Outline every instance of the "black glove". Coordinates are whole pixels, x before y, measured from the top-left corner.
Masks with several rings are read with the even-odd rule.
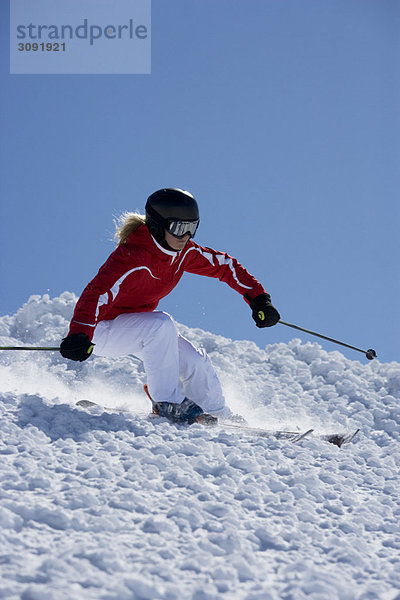
[[[252,316],[258,328],[270,327],[276,324],[280,319],[280,314],[272,304],[270,295],[266,293],[263,293],[252,299],[246,293],[245,297],[249,301],[250,307],[252,310]]]
[[[80,361],[81,362],[87,359],[91,354],[95,345],[90,341],[88,336],[84,333],[78,333],[76,334],[72,334],[63,339],[60,348],[60,352],[63,357],[76,361]]]

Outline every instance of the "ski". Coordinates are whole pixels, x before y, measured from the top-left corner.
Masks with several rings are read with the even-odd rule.
[[[297,443],[313,434],[321,439],[340,447],[351,442],[360,430],[358,429],[353,432],[349,432],[329,434],[314,434],[314,429],[309,429],[305,431],[300,431],[272,430],[253,427],[246,424],[219,422],[216,423],[198,422],[203,426],[211,428],[218,427],[223,431],[234,432],[260,437],[274,437],[278,439],[283,439],[293,443]],[[127,410],[123,411],[120,409],[107,408],[93,401],[83,399],[76,402],[76,406],[84,408],[100,407],[115,412],[131,412]],[[148,417],[155,420],[160,418],[157,414],[149,413]]]
[[[334,434],[322,435],[320,437],[325,440],[339,447],[339,448],[344,445],[350,443],[361,430],[358,428],[352,432],[338,433]]]
[[[260,437],[274,437],[278,439],[284,439],[292,442],[293,443],[297,443],[314,432],[313,428],[305,431],[299,432],[263,429],[246,425],[223,422],[218,424],[224,430],[253,435]]]
[[[83,399],[78,401],[75,403],[77,407],[78,406],[85,408],[95,407],[99,407],[106,408],[104,407],[103,407],[99,404],[89,400]]]

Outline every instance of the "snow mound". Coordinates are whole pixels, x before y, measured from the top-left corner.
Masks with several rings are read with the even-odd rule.
[[[146,417],[149,406],[142,389],[145,377],[140,361],[130,356],[112,360],[96,357],[79,364],[64,360],[57,352],[0,352],[0,549],[1,599],[197,600],[304,600],[399,600],[400,594],[399,466],[400,462],[400,364],[350,361],[338,352],[325,352],[319,345],[293,340],[288,344],[272,344],[263,349],[248,341],[234,341],[179,324],[182,334],[207,350],[220,377],[228,404],[255,426],[301,430],[311,428],[322,433],[362,429],[354,443],[340,449],[314,436],[296,445],[272,438],[259,438],[218,428],[178,428],[162,421],[153,422]],[[67,292],[56,298],[33,296],[15,315],[0,317],[0,345],[34,345],[57,346],[67,332],[76,297]],[[77,399],[92,399],[106,407],[86,411],[76,407]]]

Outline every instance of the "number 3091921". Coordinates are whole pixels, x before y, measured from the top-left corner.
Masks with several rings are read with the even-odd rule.
[[[49,42],[45,43],[38,43],[34,42],[34,43],[27,42],[25,43],[18,43],[18,51],[24,51],[28,52],[32,51],[34,52],[39,51],[52,52],[50,51],[57,52],[64,52],[66,49],[66,42],[60,43],[57,42],[53,43]]]

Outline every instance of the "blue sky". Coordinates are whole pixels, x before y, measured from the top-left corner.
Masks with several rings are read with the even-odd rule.
[[[148,194],[163,186],[188,188],[200,202],[201,222],[196,242],[233,254],[269,291],[282,319],[366,349],[374,346],[382,361],[399,360],[399,281],[400,97],[400,2],[391,0],[152,0],[152,75],[9,75],[9,6],[5,0],[0,1],[1,128],[0,153],[2,286],[0,314],[13,313],[33,294],[57,295],[66,289],[79,294],[112,250],[113,217],[125,210],[143,209]],[[159,305],[181,322],[235,339],[251,339],[261,346],[300,337],[305,341],[317,341],[280,325],[263,331],[255,327],[248,308],[239,295],[220,282],[187,274],[173,293]],[[344,355],[365,361],[360,353],[344,350]],[[328,350],[340,349],[327,342],[322,345]]]

